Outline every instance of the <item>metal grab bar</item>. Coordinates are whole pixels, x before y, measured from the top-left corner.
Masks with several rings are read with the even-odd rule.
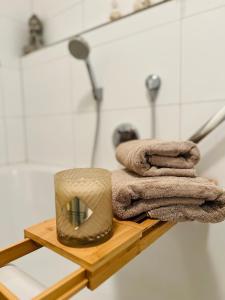
[[[189,139],[189,140],[194,142],[197,143],[199,142],[216,128],[225,120],[225,106],[222,108],[213,116],[202,126],[197,130],[195,134],[192,135]]]

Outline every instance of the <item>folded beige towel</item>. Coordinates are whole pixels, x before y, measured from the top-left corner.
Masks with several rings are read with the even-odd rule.
[[[196,220],[202,222],[219,222],[225,220],[225,190],[219,187],[209,180],[201,177],[191,178],[169,176],[155,177],[142,177],[125,170],[117,170],[112,173],[112,193],[113,209],[114,215],[122,219],[128,219],[139,215],[144,212],[148,212],[149,217],[165,221],[175,221]]]
[[[129,170],[134,172],[142,176],[172,176],[195,177],[196,175],[195,171],[193,168],[198,162],[200,158],[200,154],[196,144],[190,141],[166,141],[146,139],[147,140],[135,140],[123,143],[118,146],[116,150],[116,156],[117,160]]]

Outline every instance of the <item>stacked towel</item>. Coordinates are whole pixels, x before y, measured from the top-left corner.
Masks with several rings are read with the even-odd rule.
[[[116,157],[118,161],[128,169],[142,176],[172,176],[195,177],[196,173],[194,167],[200,159],[200,154],[196,144],[190,141],[171,141],[149,140],[134,140],[119,145],[116,150]]]
[[[116,157],[127,169],[114,171],[112,175],[113,185],[113,208],[115,216],[122,219],[131,219],[144,213],[151,218],[155,218],[164,221],[181,221],[196,220],[202,222],[208,222],[215,223],[225,220],[225,190],[219,187],[213,182],[205,178],[197,177],[195,172],[194,167],[200,158],[199,150],[195,144],[191,142],[169,142],[154,140],[144,140],[140,141],[132,141],[119,145],[116,152]]]

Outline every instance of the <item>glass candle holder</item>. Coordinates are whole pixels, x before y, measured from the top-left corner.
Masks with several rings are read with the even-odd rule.
[[[59,172],[55,176],[55,191],[57,237],[60,242],[68,246],[75,247],[80,246],[97,244],[105,241],[111,237],[112,233],[112,198],[111,173],[104,169],[72,169]]]

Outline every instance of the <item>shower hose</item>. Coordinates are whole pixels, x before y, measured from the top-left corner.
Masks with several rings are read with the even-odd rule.
[[[93,144],[91,156],[91,168],[95,167],[95,163],[97,150],[98,141],[99,137],[100,125],[101,113],[100,115],[101,102],[100,100],[96,100],[96,117],[95,128]]]

